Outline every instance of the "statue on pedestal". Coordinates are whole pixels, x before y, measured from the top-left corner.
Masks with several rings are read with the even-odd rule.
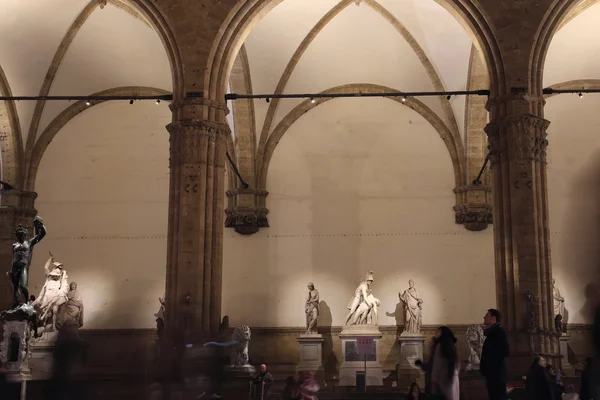
[[[469,355],[468,364],[466,368],[467,371],[479,371],[480,367],[481,355],[483,346],[484,338],[484,333],[482,327],[479,325],[472,325],[468,327],[466,335],[469,346]]]
[[[157,330],[157,335],[159,340],[161,340],[162,339],[165,326],[165,316],[166,308],[165,304],[166,294],[161,297],[163,298],[159,297],[160,307],[157,313],[154,314],[155,318],[156,318]]]
[[[32,304],[35,307],[39,317],[40,325],[45,328],[51,321],[51,330],[57,331],[57,324],[59,313],[59,308],[68,301],[68,295],[70,288],[66,271],[63,267],[62,263],[56,261],[53,255],[51,254],[44,267],[46,275],[46,281],[38,297]]]
[[[553,288],[554,310],[554,315],[561,315],[564,319],[565,309],[564,299],[561,295],[559,289],[555,286],[555,282],[554,278],[552,282],[553,284]]]
[[[365,280],[356,288],[355,293],[348,305],[349,312],[346,318],[345,325],[366,325],[368,320],[377,322],[377,309],[379,302],[372,296],[370,287],[374,280],[374,272],[370,271],[367,275]]]
[[[404,330],[401,335],[403,336],[420,335],[421,331],[422,317],[422,305],[423,301],[420,297],[418,293],[412,278],[409,282],[409,288],[399,295],[400,300],[403,302],[405,314],[405,323]]]
[[[20,226],[15,229],[15,234],[17,241],[12,245],[13,257],[11,271],[7,273],[12,282],[13,288],[13,309],[22,304],[27,302],[29,298],[29,293],[27,285],[28,281],[28,272],[31,261],[33,247],[43,239],[46,234],[46,230],[42,218],[38,216],[33,223],[35,231],[35,236],[30,240],[28,240],[29,233],[27,228]],[[23,296],[22,302],[19,293]]]
[[[305,334],[317,334],[317,321],[319,313],[319,303],[320,299],[318,290],[314,286],[313,282],[309,282],[307,286],[308,288],[305,305],[306,323],[307,329]]]

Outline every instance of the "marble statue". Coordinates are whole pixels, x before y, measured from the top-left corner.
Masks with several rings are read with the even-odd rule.
[[[313,283],[309,282],[307,286],[308,290],[307,291],[305,304],[306,324],[307,329],[305,334],[317,334],[317,323],[319,312],[319,291],[315,288]]]
[[[564,299],[561,295],[559,290],[555,285],[555,280],[553,279],[553,288],[554,310],[554,315],[560,315],[564,318],[565,314],[565,310]]]
[[[422,315],[422,305],[423,301],[420,297],[418,293],[412,278],[409,282],[409,288],[399,295],[400,299],[403,303],[405,317],[404,321],[405,325],[401,336],[419,335],[421,333]]]
[[[165,301],[166,295],[163,295],[163,298],[159,297],[160,307],[158,311],[154,315],[156,319],[157,329],[157,335],[160,341],[160,339],[162,339],[165,326],[165,314],[166,310]]]
[[[60,310],[60,326],[57,328],[61,329],[64,327],[71,327],[77,329],[83,327],[83,322],[84,308],[82,299],[77,288],[77,282],[71,282],[69,286],[69,291],[67,294],[67,300],[65,304],[63,304]]]
[[[62,263],[56,261],[53,255],[50,252],[50,256],[45,265],[46,281],[38,297],[32,304],[36,309],[42,327],[46,327],[49,321],[51,321],[52,330],[56,331],[59,311],[59,307],[67,303],[70,287],[68,283],[68,277]]]
[[[469,355],[468,364],[466,368],[467,371],[479,371],[480,367],[480,363],[482,350],[484,341],[484,333],[482,327],[479,325],[472,325],[468,327],[466,335],[469,348]]]
[[[232,336],[232,341],[237,342],[233,344],[230,361],[231,367],[243,367],[249,365],[249,358],[248,349],[249,343],[251,339],[251,332],[250,328],[246,325],[241,325],[236,327]]]
[[[374,280],[374,272],[370,271],[367,275],[365,280],[357,287],[354,294],[347,307],[349,311],[346,318],[345,325],[364,325],[368,324],[369,314],[371,314],[371,321],[377,321],[377,308],[379,305],[375,298],[371,295],[371,291],[370,287]]]
[[[31,261],[32,253],[34,246],[42,240],[46,234],[46,230],[42,218],[38,216],[33,223],[35,231],[35,236],[30,240],[28,240],[29,233],[27,228],[20,226],[14,230],[17,241],[12,246],[13,257],[11,271],[7,273],[12,282],[13,288],[13,308],[17,307],[22,304],[27,303],[29,296],[29,291],[27,286],[28,280],[28,272]],[[21,301],[20,293],[25,300]]]

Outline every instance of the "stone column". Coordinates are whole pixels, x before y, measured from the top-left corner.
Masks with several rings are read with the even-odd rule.
[[[221,314],[221,302],[224,200],[224,168],[226,160],[226,138],[230,131],[226,123],[218,123],[200,119],[206,106],[199,101],[173,102],[171,108],[174,114],[174,121],[166,127],[170,133],[170,186],[167,275],[166,280],[166,298],[167,310],[166,333],[172,339],[182,340],[186,343],[197,343],[203,340],[217,337]]]
[[[543,100],[522,95],[515,95],[492,101],[488,104],[492,120],[486,127],[491,153],[491,164],[493,201],[497,304],[504,317],[503,324],[508,331],[511,347],[509,370],[511,374],[520,374],[528,368],[532,355],[541,355],[555,360],[558,354],[554,329],[549,240],[546,165],[547,129],[549,122],[533,112],[540,113]]]
[[[30,234],[33,234],[32,222],[38,212],[34,208],[34,202],[38,193],[13,189],[11,190],[0,190],[0,310],[4,310],[9,309],[12,305],[12,285],[5,273],[11,270],[12,260],[12,245],[16,240],[14,233],[14,228],[20,225],[25,226],[30,228]]]

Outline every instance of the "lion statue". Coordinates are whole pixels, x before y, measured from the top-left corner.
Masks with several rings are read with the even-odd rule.
[[[482,327],[479,325],[472,325],[468,327],[466,334],[467,340],[469,347],[469,362],[466,368],[467,371],[479,370],[480,362],[484,339],[484,335]]]
[[[249,361],[248,348],[249,342],[251,339],[251,332],[250,328],[246,325],[241,325],[236,327],[233,333],[232,337],[232,341],[235,341],[236,343],[232,345],[231,359],[230,362],[231,366],[241,366],[248,365]]]

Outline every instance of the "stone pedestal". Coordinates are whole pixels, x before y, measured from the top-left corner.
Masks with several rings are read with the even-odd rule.
[[[366,358],[366,380],[367,386],[382,386],[384,376],[379,354],[379,340],[383,337],[377,326],[371,325],[362,325],[358,326],[346,326],[339,335],[342,342],[342,348],[343,360],[340,368],[339,377],[339,386],[356,386],[356,371],[365,371],[365,356]],[[357,339],[360,337],[372,337],[374,341],[372,350],[369,354],[365,355],[357,353]]]
[[[29,324],[26,320],[0,320],[1,337],[0,346],[0,373],[7,375],[7,379],[11,375],[30,375],[29,362],[31,332]]]
[[[400,359],[397,367],[398,383],[400,385],[406,386],[415,381],[423,380],[422,372],[419,368],[415,367],[414,362],[418,359],[423,361],[423,349],[425,340],[425,336],[400,336],[398,340],[400,347]]]
[[[256,369],[252,365],[246,364],[248,365],[229,365],[224,368],[225,377],[228,379],[233,378],[252,378],[256,373]]]
[[[302,335],[296,338],[300,345],[300,361],[296,367],[296,373],[305,372],[313,372],[317,380],[320,382],[324,379],[324,369],[322,361],[323,357],[323,347],[324,339],[321,334],[314,334],[310,335]]]
[[[568,343],[570,339],[570,335],[563,335],[559,337],[559,348],[561,359],[561,367],[565,373],[569,374],[572,372],[573,366],[569,363],[568,352]]]
[[[58,332],[44,332],[39,339],[33,339],[31,345],[31,352],[30,365],[34,373],[34,379],[41,380],[49,379],[52,374],[54,349],[56,341],[58,337]]]

